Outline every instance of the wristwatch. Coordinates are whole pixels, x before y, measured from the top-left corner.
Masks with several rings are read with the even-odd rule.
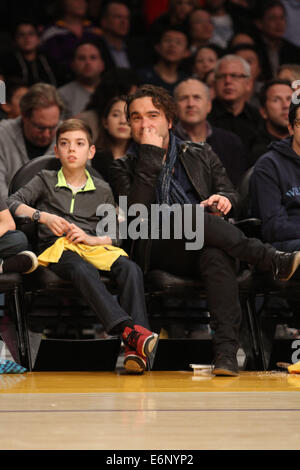
[[[41,215],[40,211],[38,210],[37,210],[33,213],[32,217],[32,221],[37,222],[35,223],[39,222]]]

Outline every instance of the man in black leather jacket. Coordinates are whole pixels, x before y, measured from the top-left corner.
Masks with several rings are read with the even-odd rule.
[[[174,101],[164,89],[149,85],[144,85],[127,98],[127,116],[131,126],[134,143],[126,156],[117,160],[112,164],[110,182],[116,199],[120,196],[127,196],[128,207],[137,202],[150,208],[151,204],[178,204],[183,208],[188,204],[204,206],[204,247],[195,251],[186,250],[185,239],[166,239],[152,240],[150,263],[150,269],[161,269],[177,275],[186,275],[203,278],[206,287],[208,306],[211,317],[211,327],[214,332],[213,337],[215,375],[238,375],[238,367],[236,355],[239,344],[239,333],[241,316],[236,275],[236,259],[252,264],[263,270],[273,270],[275,277],[279,279],[289,279],[300,264],[300,251],[289,254],[278,252],[272,247],[257,240],[248,238],[232,224],[223,219],[238,207],[238,195],[234,189],[220,161],[208,144],[197,144],[182,141],[175,136],[171,130],[175,115]],[[194,225],[196,220],[190,219],[188,223]]]

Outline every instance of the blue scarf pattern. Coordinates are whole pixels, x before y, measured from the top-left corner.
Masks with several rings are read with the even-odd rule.
[[[174,178],[173,174],[173,170],[175,166],[178,156],[178,148],[183,141],[175,136],[171,131],[170,133],[170,140],[169,149],[166,161],[164,162],[162,170],[159,176],[157,181],[156,192],[156,202],[159,204],[165,204],[169,205],[178,204],[191,204],[187,196],[180,183]]]

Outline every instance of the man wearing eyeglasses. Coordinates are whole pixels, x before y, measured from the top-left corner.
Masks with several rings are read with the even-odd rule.
[[[15,119],[3,120],[0,124],[0,195],[5,199],[8,194],[8,189],[11,181],[14,175],[20,167],[33,158],[47,154],[54,154],[55,135],[62,111],[64,107],[63,102],[56,90],[56,88],[51,85],[43,83],[37,83],[31,87],[27,93],[22,98],[20,102],[21,116]]]
[[[258,126],[262,120],[258,110],[247,103],[248,98],[252,83],[250,67],[248,63],[241,57],[233,55],[226,55],[216,63],[215,71],[215,87],[216,97],[213,103],[212,111],[208,117],[209,122],[213,125],[235,133],[240,137],[246,148],[249,151],[253,144],[257,131]]]

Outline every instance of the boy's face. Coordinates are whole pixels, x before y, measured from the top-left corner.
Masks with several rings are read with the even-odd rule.
[[[95,153],[95,145],[90,146],[86,135],[84,131],[78,130],[73,131],[68,131],[60,135],[58,141],[57,145],[55,147],[55,153],[56,157],[60,159],[61,163],[64,168],[72,169],[85,168],[87,161],[93,158]]]

